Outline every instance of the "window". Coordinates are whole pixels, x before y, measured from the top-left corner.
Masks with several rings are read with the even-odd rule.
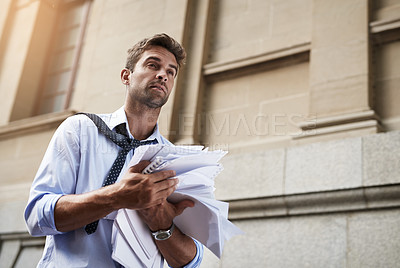
[[[71,97],[73,93],[76,75],[79,63],[79,59],[86,27],[90,5],[90,1],[73,1],[64,1],[59,6],[58,16],[55,27],[50,51],[48,57],[41,84],[41,90],[36,101],[35,115],[63,111],[69,107]]]

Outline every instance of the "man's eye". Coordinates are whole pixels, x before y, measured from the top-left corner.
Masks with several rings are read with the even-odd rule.
[[[168,74],[172,76],[175,76],[175,72],[173,71],[168,71]]]

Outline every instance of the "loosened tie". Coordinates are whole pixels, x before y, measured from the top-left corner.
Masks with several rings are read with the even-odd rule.
[[[141,141],[134,139],[130,139],[127,133],[125,123],[121,124],[116,127],[117,132],[112,132],[100,117],[90,114],[86,114],[96,125],[101,133],[118,145],[121,149],[109,172],[102,185],[103,187],[115,183],[125,163],[128,152],[142,145],[154,144],[158,143],[156,139],[152,140]],[[98,224],[98,220],[85,226],[85,230],[87,234],[91,234],[95,232],[97,228]]]

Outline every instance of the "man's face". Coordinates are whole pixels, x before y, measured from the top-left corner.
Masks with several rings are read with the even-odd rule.
[[[129,96],[135,102],[137,101],[151,108],[158,108],[164,105],[167,101],[173,87],[176,74],[177,74],[178,66],[174,55],[166,49],[158,46],[154,46],[144,52],[139,60],[136,64],[134,69],[129,76],[129,82],[127,87]]]

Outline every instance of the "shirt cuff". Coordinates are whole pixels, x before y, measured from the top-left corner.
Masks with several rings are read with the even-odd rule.
[[[200,267],[201,262],[203,258],[204,249],[202,244],[196,240],[197,239],[192,238],[195,243],[196,247],[196,255],[190,263],[184,266],[184,268],[195,268]]]
[[[38,226],[42,233],[46,235],[49,235],[60,234],[64,232],[59,232],[56,227],[54,217],[54,212],[55,206],[60,197],[64,195],[62,194],[46,194],[38,201],[37,205],[38,225]]]

